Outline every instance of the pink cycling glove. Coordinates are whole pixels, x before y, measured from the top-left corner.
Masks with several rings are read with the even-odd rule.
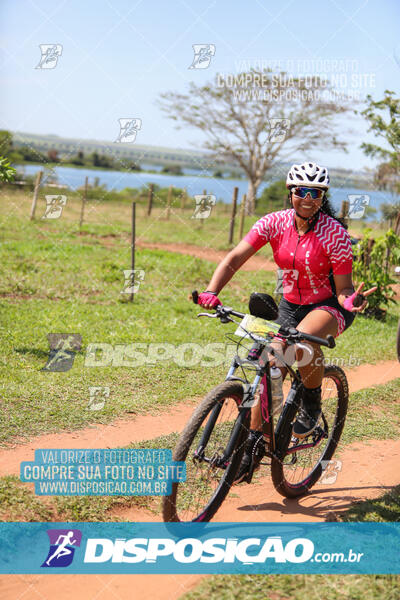
[[[346,310],[351,312],[354,307],[359,307],[362,303],[362,296],[361,294],[357,294],[357,292],[355,292],[350,296],[346,297],[343,303],[343,306]],[[361,296],[361,299],[360,297],[356,303],[355,300],[358,297],[356,296]]]
[[[211,305],[212,308],[216,308],[215,307],[222,304],[218,297],[213,293],[206,291],[207,292],[202,292],[198,297],[198,303],[200,306]]]

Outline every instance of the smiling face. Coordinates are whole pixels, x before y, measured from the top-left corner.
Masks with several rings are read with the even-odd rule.
[[[293,188],[291,197],[294,210],[306,219],[311,218],[320,208],[324,197],[323,190],[315,188],[311,189],[305,194],[305,188]],[[314,198],[311,196],[320,196]]]

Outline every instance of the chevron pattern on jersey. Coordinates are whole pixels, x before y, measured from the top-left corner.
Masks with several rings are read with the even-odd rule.
[[[334,219],[322,212],[318,221],[315,227],[314,232],[319,239],[326,253],[329,257],[332,264],[339,264],[353,260],[352,259],[352,249],[350,237],[349,235],[342,225]]]
[[[293,209],[287,209],[268,214],[258,220],[253,226],[251,230],[256,232],[260,237],[264,238],[266,243],[272,239],[277,237],[282,233],[283,229],[289,225],[293,217],[294,211]]]

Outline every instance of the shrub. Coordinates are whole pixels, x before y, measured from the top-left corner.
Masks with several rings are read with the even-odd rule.
[[[376,238],[368,257],[368,248],[370,243],[368,237],[372,229],[365,229],[363,238],[356,247],[354,251],[354,259],[353,268],[354,278],[358,284],[363,281],[365,284],[364,289],[368,289],[374,286],[378,288],[375,292],[368,297],[369,305],[365,311],[366,316],[372,316],[376,318],[384,318],[386,310],[382,309],[382,305],[386,307],[391,303],[395,303],[394,292],[390,286],[397,282],[392,278],[393,266],[400,263],[400,237],[395,234],[391,229],[384,235]]]

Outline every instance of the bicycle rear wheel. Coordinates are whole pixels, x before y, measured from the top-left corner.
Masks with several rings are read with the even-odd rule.
[[[197,408],[182,433],[172,458],[177,461],[186,461],[186,481],[172,484],[172,494],[163,498],[163,521],[208,521],[213,517],[228,493],[240,463],[244,450],[244,445],[248,435],[250,418],[250,409],[238,410],[243,398],[243,387],[240,382],[228,381],[216,387],[208,394]]]
[[[286,497],[295,497],[305,494],[317,482],[333,455],[339,442],[345,421],[348,403],[348,384],[345,374],[342,369],[334,365],[327,365],[324,372],[321,395],[322,405],[322,417],[316,430],[303,441],[293,437],[291,431],[298,410],[292,405],[287,412],[288,425],[285,436],[281,436],[277,444],[276,452],[271,464],[271,474],[274,486],[279,493]]]

